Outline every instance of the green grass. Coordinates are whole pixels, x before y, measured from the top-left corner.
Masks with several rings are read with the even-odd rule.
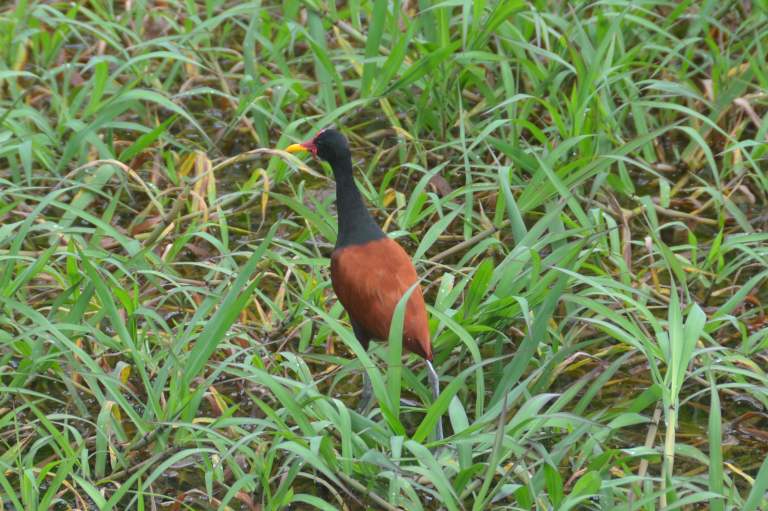
[[[448,509],[758,510],[768,508],[768,70],[768,4],[763,0],[716,2],[608,1],[593,3],[490,1],[235,2],[231,0],[42,2],[21,0],[0,6],[0,508],[22,511],[57,509]],[[427,293],[441,394],[433,404],[424,364],[381,343],[364,353],[329,285],[328,259],[336,234],[330,169],[274,151],[333,123],[341,127],[353,145],[359,185],[381,224],[413,255]],[[363,370],[371,376],[378,402],[367,417],[355,412]],[[448,437],[438,445],[430,436],[442,415]]]

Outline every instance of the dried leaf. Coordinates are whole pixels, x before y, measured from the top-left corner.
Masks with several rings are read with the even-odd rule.
[[[429,180],[429,184],[440,197],[444,197],[452,193],[453,189],[445,178],[438,174],[436,174]]]

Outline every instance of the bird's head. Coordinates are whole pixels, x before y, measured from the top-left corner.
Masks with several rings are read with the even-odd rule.
[[[327,128],[318,132],[313,138],[306,142],[299,144],[292,144],[285,149],[287,152],[292,153],[307,151],[311,153],[316,157],[331,163],[351,158],[351,154],[347,140],[338,130],[331,128]]]

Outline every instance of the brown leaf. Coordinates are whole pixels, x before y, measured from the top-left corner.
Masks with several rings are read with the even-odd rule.
[[[147,219],[139,224],[135,226],[131,229],[131,235],[134,235],[150,231],[155,226],[162,220],[162,216],[154,216]]]
[[[211,251],[204,246],[192,243],[189,243],[184,247],[196,256],[201,259],[208,259],[212,257]]]
[[[444,197],[448,195],[453,192],[453,189],[445,178],[438,174],[429,179],[429,184],[433,189],[439,196]]]

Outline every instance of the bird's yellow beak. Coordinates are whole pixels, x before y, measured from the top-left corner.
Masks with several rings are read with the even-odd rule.
[[[306,148],[304,144],[292,144],[285,148],[285,151],[291,153],[297,153],[304,152],[308,151],[307,146]]]

